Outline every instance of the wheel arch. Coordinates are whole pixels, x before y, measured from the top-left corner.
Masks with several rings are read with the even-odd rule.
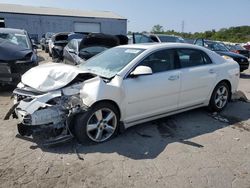
[[[91,105],[91,107],[95,106],[101,103],[109,103],[113,105],[117,110],[119,117],[120,119],[122,114],[121,115],[121,111],[118,105],[115,101],[107,99],[103,99],[99,101],[97,101]]]

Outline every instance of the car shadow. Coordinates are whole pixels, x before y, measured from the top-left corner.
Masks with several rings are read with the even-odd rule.
[[[153,159],[163,152],[169,144],[176,142],[200,149],[207,146],[192,141],[192,138],[214,132],[229,126],[234,129],[237,129],[241,131],[250,131],[247,127],[244,128],[242,121],[248,120],[250,117],[250,104],[238,101],[230,103],[226,109],[222,113],[218,114],[209,112],[204,108],[197,109],[154,121],[138,125],[127,129],[124,133],[109,141],[101,144],[89,144],[81,145],[74,141],[51,147],[45,147],[41,145],[31,146],[31,149],[41,148],[45,152],[61,154],[66,154],[75,153],[79,159],[83,159],[85,154],[94,153],[105,153],[103,154],[115,153],[136,160],[149,159]]]
[[[240,78],[245,79],[250,79],[250,74],[245,73],[241,73],[240,76]]]

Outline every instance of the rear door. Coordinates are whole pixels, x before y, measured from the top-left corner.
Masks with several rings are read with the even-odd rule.
[[[205,102],[209,98],[209,94],[215,83],[217,74],[216,73],[216,65],[212,63],[211,59],[208,56],[205,52],[199,50],[193,49],[177,49],[177,53],[178,55],[181,68],[181,88],[180,95],[179,108],[183,108],[191,106],[199,105]]]

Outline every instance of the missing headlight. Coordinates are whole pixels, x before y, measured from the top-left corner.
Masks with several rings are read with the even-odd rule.
[[[63,107],[65,109],[69,110],[75,108],[77,108],[83,106],[83,103],[79,95],[73,95],[71,96],[67,96],[57,97],[47,102],[47,104],[52,105],[57,105]]]
[[[79,95],[72,95],[74,96],[69,96],[66,103],[68,107],[68,109],[76,108],[79,107],[83,106],[83,104],[82,100]]]

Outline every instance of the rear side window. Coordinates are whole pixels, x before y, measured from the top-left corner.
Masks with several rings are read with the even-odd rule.
[[[68,48],[71,49],[76,50],[76,48],[74,44],[74,40],[71,40],[68,44]]]
[[[198,39],[195,41],[195,45],[203,46],[203,42],[202,39]]]
[[[134,34],[135,40],[136,45],[138,43],[145,43],[156,42],[153,40],[149,37],[145,35],[141,34]]]
[[[167,71],[175,69],[174,58],[175,60],[175,51],[173,50],[161,50],[156,52],[155,52],[150,55],[140,63],[140,65],[147,66],[151,68],[153,72],[154,73]]]
[[[191,49],[177,49],[177,53],[178,55],[181,68],[185,68],[190,67],[199,66],[203,65],[212,64],[212,62],[208,55],[203,52],[199,50]]]

